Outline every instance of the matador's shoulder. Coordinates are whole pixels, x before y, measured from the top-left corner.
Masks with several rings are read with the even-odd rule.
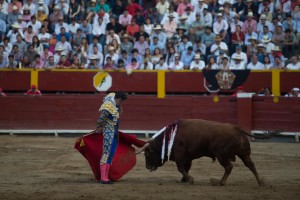
[[[115,117],[119,117],[119,114],[118,109],[112,102],[108,101],[104,102],[101,106],[99,110],[100,111],[106,110]]]

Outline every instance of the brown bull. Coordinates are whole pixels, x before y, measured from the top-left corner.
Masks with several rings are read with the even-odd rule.
[[[278,131],[271,132],[267,135],[258,137],[250,135],[238,127],[231,124],[227,124],[197,119],[185,119],[177,122],[177,132],[169,159],[175,161],[179,172],[183,175],[182,182],[188,182],[193,185],[193,178],[188,174],[193,160],[205,156],[212,158],[214,161],[216,158],[226,171],[220,181],[214,181],[213,185],[225,185],[226,181],[232,170],[233,166],[231,162],[235,162],[237,156],[242,160],[245,165],[252,171],[259,185],[265,185],[257,172],[257,171],[253,162],[250,157],[251,151],[249,140],[247,136],[263,139],[269,138],[280,132]],[[162,145],[164,135],[168,138],[168,134],[163,134],[150,141],[143,147],[141,151],[145,151],[146,168],[153,171],[164,164],[168,159],[166,155],[162,161],[161,157]],[[173,128],[176,124],[172,124]]]

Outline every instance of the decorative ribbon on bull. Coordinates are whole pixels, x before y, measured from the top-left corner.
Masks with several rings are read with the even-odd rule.
[[[177,121],[171,124],[170,124],[162,129],[153,136],[152,139],[156,138],[158,136],[163,133],[163,138],[161,156],[162,163],[164,162],[165,156],[166,154],[167,156],[167,160],[169,161],[171,155],[172,149],[177,131],[177,126],[178,122]],[[167,147],[167,155],[166,152],[166,145]]]

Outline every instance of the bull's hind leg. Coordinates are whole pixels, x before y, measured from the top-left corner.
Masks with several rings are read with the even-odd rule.
[[[229,159],[225,157],[226,158],[217,157],[217,158],[219,162],[223,167],[225,171],[223,176],[219,182],[219,180],[211,179],[212,184],[216,186],[217,185],[225,185],[228,177],[229,177],[230,174],[232,170],[233,166]]]
[[[176,163],[177,165],[178,170],[183,176],[181,180],[181,182],[189,182],[190,184],[194,184],[194,181],[192,176],[188,175],[188,173],[191,167],[192,161],[187,161],[184,163]]]
[[[255,177],[257,181],[260,186],[264,186],[265,185],[263,180],[260,177],[252,160],[251,159],[250,155],[239,155],[239,158],[242,160],[246,167],[247,167],[251,170]]]

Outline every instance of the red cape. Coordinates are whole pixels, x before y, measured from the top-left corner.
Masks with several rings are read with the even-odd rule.
[[[109,178],[113,181],[117,181],[122,177],[135,166],[136,160],[135,149],[131,146],[132,144],[138,147],[144,146],[145,142],[137,139],[135,135],[129,135],[119,131],[119,142],[109,173]],[[93,132],[92,133],[85,135],[80,138],[76,140],[75,147],[87,160],[89,163],[95,177],[95,179],[99,181],[101,179],[100,174],[100,160],[102,153],[103,134]]]

